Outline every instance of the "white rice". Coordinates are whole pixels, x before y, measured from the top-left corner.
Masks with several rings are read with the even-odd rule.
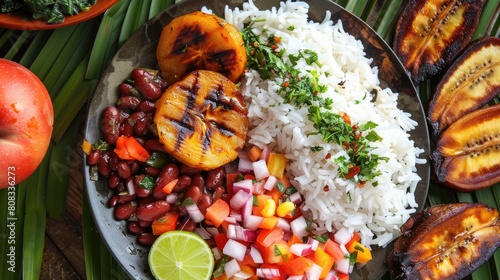
[[[298,67],[306,75],[306,71],[314,69],[320,73],[320,83],[329,87],[324,96],[334,100],[333,112],[347,112],[353,124],[363,124],[371,120],[379,125],[374,129],[384,140],[372,143],[373,153],[389,158],[388,162],[381,162],[377,169],[383,173],[375,179],[379,185],[374,187],[370,181],[361,189],[355,182],[339,178],[334,158],[348,155],[339,145],[324,143],[319,135],[306,136],[315,130],[307,117],[307,109],[284,103],[283,98],[276,92],[279,87],[275,82],[261,79],[256,71],[247,72],[242,82],[242,91],[248,104],[250,129],[248,135],[249,143],[261,147],[268,146],[275,151],[284,153],[289,160],[286,173],[305,198],[304,210],[309,210],[315,222],[317,232],[333,231],[342,227],[361,233],[363,244],[385,246],[399,235],[399,228],[415,210],[418,205],[415,201],[414,190],[420,178],[416,173],[415,163],[426,162],[418,157],[422,150],[416,147],[407,133],[417,125],[410,115],[397,108],[398,94],[387,88],[380,88],[377,68],[370,65],[372,60],[366,57],[361,43],[343,30],[342,22],[332,22],[328,10],[322,23],[308,21],[308,4],[304,2],[282,2],[279,8],[261,11],[251,1],[244,4],[242,9],[225,9],[225,19],[241,30],[252,20],[265,19],[254,24],[254,33],[281,36],[280,48],[286,51],[285,58],[306,48],[318,53],[321,67],[300,61]],[[314,153],[309,149],[313,146],[322,146],[324,150]],[[333,156],[329,159],[324,159],[327,153]],[[293,25],[293,32],[287,29]],[[379,92],[373,97],[373,91]],[[330,187],[326,192],[324,186]]]

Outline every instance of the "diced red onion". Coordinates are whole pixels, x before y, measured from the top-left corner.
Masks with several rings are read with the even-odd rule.
[[[280,228],[285,232],[290,231],[291,229],[291,227],[287,220],[283,218],[279,217],[277,222],[276,227]]]
[[[255,194],[264,194],[266,190],[264,188],[265,180],[261,180],[259,181],[255,181],[253,184],[253,188],[252,193]]]
[[[264,183],[264,189],[268,190],[269,191],[273,189],[276,185],[277,181],[277,178],[275,176],[271,175],[267,178],[265,185]]]
[[[240,210],[248,200],[252,199],[253,197],[252,193],[248,192],[247,191],[243,189],[239,189],[238,191],[234,193],[229,202],[230,202],[230,205],[233,210]]]
[[[213,247],[212,250],[212,251],[214,255],[215,260],[219,260],[222,256],[220,251],[217,247]]]
[[[241,210],[242,220],[244,221],[246,216],[252,215],[253,207],[253,196],[252,199],[248,200],[244,206],[243,206]]]
[[[235,217],[231,216],[227,216],[229,217],[224,218],[224,222],[225,221],[231,224],[236,224],[238,223]]]
[[[267,165],[266,161],[262,159],[260,160],[258,160],[252,163],[253,170],[255,177],[255,179],[259,181],[269,177],[270,175]]]
[[[305,279],[304,277],[306,276],[302,275],[292,275],[294,276],[290,276],[286,279],[289,280],[303,280]]]
[[[252,275],[248,273],[243,271],[240,271],[238,272],[234,275],[235,279],[248,279],[253,276]]]
[[[257,276],[261,278],[267,279],[271,279],[278,278],[281,276],[279,269],[275,268],[257,268],[256,273]]]
[[[290,252],[295,255],[298,256],[306,256],[312,253],[313,252],[311,244],[297,243],[290,245]]]
[[[240,226],[239,225],[229,224],[227,230],[227,237],[230,239],[252,242],[256,240],[256,234],[254,230],[247,229]]]
[[[293,232],[297,237],[301,238],[306,235],[307,223],[304,217],[302,215],[291,222],[290,225]]]
[[[346,247],[345,248],[345,244],[339,244],[341,250],[344,255],[348,255],[350,254]]]
[[[230,213],[230,217],[232,217],[238,222],[242,222],[242,214],[240,212],[236,211],[231,211]]]
[[[344,244],[348,243],[351,239],[353,235],[349,231],[346,227],[339,229],[334,235],[334,240],[339,244]]]
[[[166,199],[167,203],[171,204],[175,204],[177,202],[178,194],[176,193],[171,193],[166,196]]]
[[[267,162],[268,159],[271,151],[271,150],[266,144],[262,150],[260,158],[261,159],[265,160]]]
[[[261,216],[252,215],[248,215],[243,217],[243,226],[248,229],[253,230],[257,230],[260,225],[263,221],[263,217]]]
[[[340,260],[336,260],[335,263],[335,270],[341,273],[348,274],[349,274],[350,266],[350,262],[349,258],[341,258]]]
[[[313,238],[309,237],[308,240],[308,244],[311,244],[313,252],[314,251],[315,251],[319,245],[319,241]]]
[[[134,180],[128,180],[128,181],[126,185],[128,194],[130,195],[134,195],[135,193],[135,189]]]
[[[239,172],[244,174],[248,174],[253,172],[253,167],[252,162],[244,152],[243,152],[239,154],[238,159],[239,159],[238,164],[238,170]]]
[[[227,277],[230,278],[234,276],[237,273],[241,271],[241,269],[236,259],[231,259],[231,260],[225,263],[224,266],[224,271]]]
[[[302,201],[302,197],[300,193],[298,192],[296,192],[292,194],[289,197],[290,201],[294,203],[294,204],[298,204]]]
[[[322,272],[322,267],[315,263],[311,263],[313,264],[305,270],[306,279],[311,280],[319,280]]]
[[[260,252],[252,245],[250,247],[250,255],[255,263],[260,264],[258,263],[263,263],[263,258]]]
[[[252,180],[248,179],[243,180],[239,181],[233,183],[233,193],[235,193],[242,189],[249,193],[252,193],[253,189],[253,184]]]
[[[246,246],[232,239],[229,239],[226,243],[223,249],[223,254],[224,254],[233,258],[239,261],[243,261],[246,251]]]
[[[339,280],[338,273],[338,272],[334,270],[330,270],[328,274],[325,276],[324,280]]]
[[[198,223],[204,220],[204,216],[202,212],[199,210],[198,206],[195,203],[185,206],[186,210],[187,210],[189,215],[193,222]]]

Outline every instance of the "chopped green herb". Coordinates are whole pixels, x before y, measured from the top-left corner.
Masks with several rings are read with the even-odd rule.
[[[139,183],[139,187],[149,190],[152,190],[154,186],[154,182],[155,184],[153,177],[149,176],[145,176]]]
[[[253,195],[253,206],[258,206],[259,204],[258,199],[256,195]]]
[[[316,152],[320,151],[324,149],[322,146],[314,146],[310,147],[310,149],[312,152]]]
[[[274,255],[277,256],[281,256],[282,254],[282,253],[279,249],[277,245],[274,245]]]
[[[281,182],[277,182],[276,185],[275,185],[279,192],[283,193],[285,191],[285,187],[284,186]]]
[[[216,278],[224,274],[225,270],[224,269],[225,265],[230,259],[230,257],[226,255],[223,255],[220,260],[216,262],[213,273],[213,277]]]
[[[296,28],[292,25],[293,26],[290,26],[286,29],[290,31],[296,30],[294,29]]]
[[[182,203],[182,205],[187,206],[195,204],[195,200],[194,202],[190,197],[187,197],[187,199],[186,197]]]
[[[244,180],[244,175],[242,174],[238,174],[237,177],[237,181],[241,181]]]
[[[359,251],[364,252],[364,248],[362,246],[356,245],[355,245],[354,249]]]
[[[326,243],[328,241],[329,237],[324,235],[320,235],[316,236],[313,236],[312,238],[322,243]]]
[[[291,186],[289,187],[285,190],[285,194],[288,195],[290,195],[298,191],[297,190],[295,187]]]
[[[357,255],[357,251],[355,251],[352,253],[351,254],[349,258],[349,264],[351,265],[355,265],[356,263]]]

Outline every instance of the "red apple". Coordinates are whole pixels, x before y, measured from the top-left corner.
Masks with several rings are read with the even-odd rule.
[[[44,85],[35,74],[23,66],[10,60],[0,59],[0,189],[18,184],[31,175],[40,164],[48,149],[53,128],[54,116],[52,101]]]

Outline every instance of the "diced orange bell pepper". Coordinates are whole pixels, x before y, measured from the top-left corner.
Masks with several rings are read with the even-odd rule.
[[[254,162],[260,159],[261,153],[262,155],[262,150],[258,147],[257,146],[253,146],[248,152],[248,156],[251,161]]]
[[[159,235],[165,232],[174,230],[176,229],[179,216],[179,213],[175,212],[168,212],[163,216],[153,221],[151,226],[152,228],[152,233],[155,235]]]
[[[224,219],[228,217],[230,213],[230,208],[227,202],[222,199],[217,199],[211,206],[207,208],[205,216],[205,219],[213,224],[214,226],[218,227],[223,223]]]
[[[305,271],[311,266],[313,262],[309,259],[301,256],[300,257],[292,258],[288,260],[283,263],[282,268],[285,273],[290,276],[297,275],[305,275]]]
[[[142,162],[146,162],[150,157],[150,155],[148,151],[133,137],[127,137],[124,143],[125,147],[128,152],[130,156]]]
[[[271,199],[272,198],[268,195],[263,194],[259,194],[254,197],[256,203],[257,204],[252,207],[252,214],[258,216],[262,216],[262,211],[264,208],[266,204],[267,199]]]
[[[275,216],[271,217],[264,217],[262,222],[259,226],[259,228],[266,229],[273,229],[277,224],[279,220],[279,218]]]
[[[327,253],[320,247],[319,247],[314,251],[313,258],[313,262],[322,267],[322,272],[320,276],[320,278],[322,278],[326,276],[332,268],[334,264],[334,258]]]
[[[114,151],[118,156],[120,159],[127,160],[134,160],[134,158],[130,155],[125,146],[125,142],[127,138],[127,136],[119,136],[116,141],[115,143],[115,147]]]
[[[357,241],[355,241],[351,243],[349,247],[346,247],[349,252],[352,253],[356,251],[357,251],[357,253],[356,262],[361,263],[365,263],[371,260],[372,259],[372,255],[371,250]]]

